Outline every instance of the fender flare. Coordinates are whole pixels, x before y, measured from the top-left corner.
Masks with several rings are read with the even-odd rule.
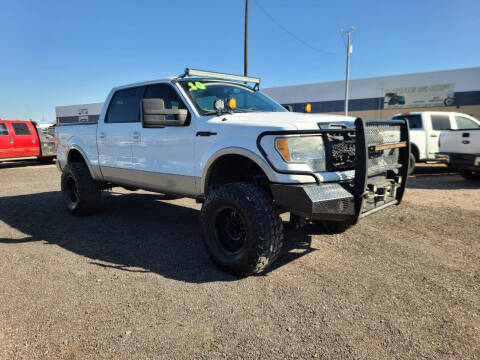
[[[243,148],[237,147],[227,147],[229,148],[224,148],[216,152],[209,158],[204,167],[202,174],[200,186],[200,192],[205,195],[205,187],[209,178],[211,170],[217,161],[221,159],[224,156],[231,155],[235,155],[242,156],[249,159],[259,166],[261,170],[265,173],[269,181],[275,181],[275,175],[274,171],[270,167],[267,162],[255,153],[249,150]]]
[[[95,170],[88,160],[88,158],[85,153],[78,145],[72,143],[71,147],[70,145],[66,154],[66,164],[69,164],[69,161],[68,161],[71,151],[74,150],[79,152],[87,166],[88,169],[93,179],[97,180],[101,179],[101,175],[97,172]]]

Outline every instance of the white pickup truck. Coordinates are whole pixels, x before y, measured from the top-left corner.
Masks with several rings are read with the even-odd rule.
[[[414,112],[399,114],[395,114],[391,119],[407,119],[409,122],[411,146],[410,169],[409,173],[412,173],[415,167],[415,163],[421,161],[437,161],[436,155],[439,151],[438,139],[442,130],[473,128],[480,128],[480,121],[469,115],[461,113],[451,112],[428,111],[426,112]]]
[[[259,91],[260,79],[191,69],[181,76],[117,87],[111,91],[105,102],[98,121],[56,126],[58,144],[57,165],[62,172],[61,185],[64,203],[72,215],[86,215],[98,209],[102,191],[119,185],[129,189],[143,189],[171,195],[189,197],[203,203],[200,215],[202,236],[211,259],[224,270],[242,276],[262,271],[279,256],[283,239],[283,225],[279,213],[290,212],[290,221],[297,225],[309,221],[332,232],[343,231],[363,217],[400,202],[406,186],[409,148],[407,120],[370,121],[335,115],[316,115],[290,112]]]
[[[480,127],[476,127],[472,129],[467,128],[447,131],[442,131],[439,140],[439,152],[437,155],[437,160],[444,162],[453,168],[459,171],[464,178],[471,180],[480,180]]]

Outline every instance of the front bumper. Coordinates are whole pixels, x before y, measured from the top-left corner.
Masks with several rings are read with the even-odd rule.
[[[378,179],[377,184],[369,184],[368,188],[358,199],[355,195],[353,182],[345,183],[332,183],[301,185],[271,184],[271,191],[276,202],[279,207],[296,215],[313,220],[323,220],[340,221],[352,223],[356,223],[359,219],[383,209],[389,206],[399,204],[400,200],[397,196],[403,185],[396,182],[392,179]],[[361,208],[357,211],[356,204],[360,204]]]
[[[355,174],[353,180],[338,182],[318,183],[305,185],[283,184],[270,184],[273,196],[278,206],[282,209],[297,215],[314,220],[326,220],[343,221],[355,224],[361,218],[393,205],[401,203],[406,185],[410,147],[408,127],[406,121],[365,121],[358,118],[355,123],[355,162],[354,166]]]

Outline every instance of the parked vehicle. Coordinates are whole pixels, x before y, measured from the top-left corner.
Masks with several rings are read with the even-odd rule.
[[[27,157],[36,157],[39,162],[51,162],[54,158],[56,153],[55,144],[55,137],[52,126],[48,127],[38,125],[31,121],[13,120],[4,120],[0,119],[0,159],[5,159]]]
[[[395,114],[391,119],[407,119],[409,123],[411,144],[411,153],[410,158],[409,173],[413,172],[416,162],[425,161],[437,161],[436,155],[439,151],[438,140],[440,133],[444,130],[480,127],[480,121],[469,115],[460,113],[452,112],[429,111],[427,112],[412,112],[400,114]]]
[[[294,225],[310,221],[333,232],[342,232],[363,217],[402,201],[406,183],[409,148],[407,120],[370,121],[335,115],[318,115],[290,112],[259,91],[260,79],[191,69],[187,69],[183,76],[134,84],[114,88],[108,96],[97,123],[56,126],[58,143],[57,164],[62,173],[61,186],[65,205],[72,215],[85,215],[97,210],[102,190],[117,186],[133,189],[138,188],[196,199],[203,204],[201,212],[201,232],[208,252],[213,261],[226,271],[240,275],[246,275],[262,271],[278,257],[283,241],[281,212],[290,212],[290,220]]]
[[[462,129],[443,131],[442,132],[439,138],[439,153],[436,155],[438,160],[447,164],[453,168],[458,170],[464,178],[474,180],[480,180],[480,126],[470,129]]]
[[[405,97],[394,92],[395,93],[386,93],[385,96],[385,102],[389,104],[387,105],[404,105],[405,103]]]

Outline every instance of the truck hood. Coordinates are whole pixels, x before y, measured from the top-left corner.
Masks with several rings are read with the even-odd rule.
[[[327,125],[332,123],[343,124],[353,128],[355,119],[354,117],[340,115],[318,114],[310,114],[290,112],[253,112],[251,113],[238,113],[222,115],[219,119],[229,124],[253,126],[272,127],[281,129],[300,130],[315,130],[319,128],[319,125]]]

